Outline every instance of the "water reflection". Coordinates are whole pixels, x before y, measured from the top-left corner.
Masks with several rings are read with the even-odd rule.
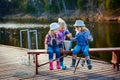
[[[93,30],[93,34],[92,32],[94,39],[94,40],[91,44],[90,42],[90,47],[96,48],[97,46],[97,48],[102,47],[120,47],[120,23],[99,23],[98,25],[97,23]],[[23,29],[26,29],[25,27],[19,28],[14,28],[16,29],[12,28],[13,29],[9,28],[5,29],[6,28],[1,27],[3,28],[0,28],[0,44],[10,45],[14,46],[18,46],[19,48],[20,44],[20,38],[19,38],[20,36],[19,31]],[[33,26],[29,28],[30,24],[29,27],[27,24],[27,29],[35,29],[34,30],[36,29],[38,32],[38,48],[40,49],[42,48],[43,50],[44,46],[44,40],[45,36],[47,33],[49,29],[48,25],[43,26],[45,25],[39,26],[37,23],[37,27],[35,24],[34,26],[32,25]],[[99,54],[93,53],[95,54],[91,54],[94,55],[101,58],[101,57],[106,60],[106,59],[109,60],[111,59],[111,55],[110,54],[102,53],[104,54]],[[22,43],[23,41],[23,47],[25,48],[29,47],[27,45],[27,35],[24,31],[23,36],[24,34],[23,38]],[[35,37],[34,33],[31,33],[32,47],[33,50],[35,47]],[[74,29],[72,25],[68,25],[68,28],[71,33],[72,31],[72,33],[74,37],[75,33]],[[2,23],[2,26],[6,26],[6,25],[3,25]],[[17,27],[16,25],[13,27]],[[7,27],[8,26],[9,26],[8,24]],[[35,25],[35,28],[34,27]]]

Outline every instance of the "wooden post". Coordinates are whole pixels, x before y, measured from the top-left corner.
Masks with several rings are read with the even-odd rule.
[[[30,64],[30,54],[28,54],[29,66]]]
[[[113,68],[117,68],[117,71],[119,71],[119,61],[120,63],[119,54],[118,52],[112,52],[112,58],[111,62],[113,63]]]
[[[119,71],[119,66],[120,60],[120,56],[119,52],[116,53],[117,57],[117,61],[116,68],[117,66],[117,71]]]
[[[36,61],[35,62],[36,74],[38,74],[38,55],[36,53],[35,56]]]

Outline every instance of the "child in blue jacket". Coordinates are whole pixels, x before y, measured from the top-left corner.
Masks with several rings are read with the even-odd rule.
[[[72,38],[73,41],[76,41],[76,45],[73,50],[72,53],[72,62],[71,67],[75,67],[76,59],[77,56],[76,55],[81,52],[82,52],[82,53],[84,56],[88,66],[88,69],[92,69],[92,67],[89,54],[89,41],[93,41],[93,38],[90,32],[85,26],[84,22],[81,20],[76,20],[75,24],[73,25],[75,28],[76,33],[75,38]]]

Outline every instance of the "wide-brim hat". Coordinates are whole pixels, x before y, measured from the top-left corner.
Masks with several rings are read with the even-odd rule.
[[[53,23],[51,23],[50,26],[50,30],[54,30],[59,28],[59,24],[55,22]]]
[[[75,24],[72,26],[84,27],[85,27],[85,25],[83,21],[81,20],[76,20]]]

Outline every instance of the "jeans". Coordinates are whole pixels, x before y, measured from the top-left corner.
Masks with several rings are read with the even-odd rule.
[[[76,55],[80,52],[82,52],[84,56],[84,57],[89,56],[89,50],[88,52],[89,48],[89,45],[82,46],[78,45],[76,45],[73,50],[72,53],[74,55]]]
[[[49,60],[53,60],[54,53],[56,53],[56,60],[59,60],[60,58],[60,51],[58,46],[53,46],[55,47],[49,46],[48,47],[47,51],[49,55]]]

